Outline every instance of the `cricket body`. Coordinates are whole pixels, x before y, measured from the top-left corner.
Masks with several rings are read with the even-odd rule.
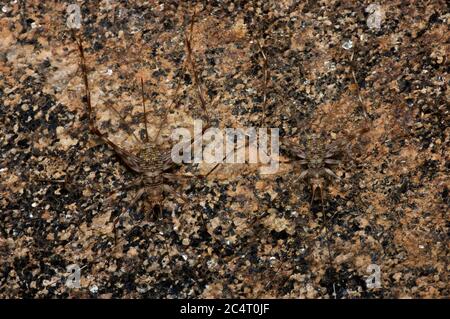
[[[138,143],[139,146],[138,151],[133,153],[118,145],[108,138],[106,134],[101,132],[96,124],[95,113],[91,100],[91,96],[84,50],[81,38],[77,36],[76,32],[72,28],[72,35],[77,44],[80,57],[80,67],[82,74],[85,89],[86,99],[86,106],[89,123],[89,129],[91,133],[96,135],[102,142],[110,146],[115,153],[130,170],[137,174],[137,178],[128,185],[124,186],[127,189],[137,188],[136,194],[130,204],[129,208],[133,207],[143,196],[148,196],[152,203],[153,208],[158,205],[161,213],[161,204],[164,198],[164,193],[169,193],[173,195],[184,203],[186,200],[183,195],[178,193],[173,186],[178,181],[183,178],[192,178],[194,175],[179,173],[180,165],[172,161],[171,148],[166,146],[164,149],[159,140],[164,123],[167,118],[168,110],[179,102],[176,98],[172,99],[171,104],[167,107],[157,128],[157,132],[155,136],[150,139],[147,124],[147,114],[144,90],[144,82],[141,77],[141,89],[143,113],[144,115],[145,134],[144,138],[139,138],[133,133],[131,134]],[[185,41],[187,49],[187,63],[192,61],[191,37],[186,36]],[[124,118],[121,115],[113,106],[108,105],[119,117],[123,124],[127,125]],[[181,85],[181,80],[179,80],[174,95],[176,96]],[[202,96],[199,83],[195,81],[198,88],[198,95]],[[191,72],[195,72],[195,67],[192,63],[192,68]],[[194,19],[192,19],[191,26],[191,31],[193,23]],[[205,109],[205,104],[201,106]]]
[[[311,186],[312,194],[311,203],[314,201],[316,194],[320,193],[320,198],[323,205],[323,190],[328,180],[333,179],[341,180],[332,170],[336,165],[340,164],[340,160],[338,158],[341,152],[339,143],[332,143],[328,145],[323,142],[323,138],[321,134],[313,133],[307,133],[303,147],[284,140],[281,147],[298,159],[298,163],[303,167],[303,169],[294,182],[301,180],[306,180]]]
[[[162,125],[162,121],[157,134],[151,141],[148,134],[144,92],[144,84],[141,78],[142,99],[142,103],[144,110],[145,138],[142,140],[134,136],[139,143],[139,151],[134,154],[111,141],[106,135],[100,131],[95,123],[95,116],[93,107],[91,103],[90,92],[87,67],[85,61],[84,50],[82,42],[73,32],[74,39],[76,39],[81,59],[80,64],[83,76],[85,88],[87,109],[90,131],[102,140],[106,144],[110,146],[128,168],[140,176],[126,188],[132,188],[139,187],[137,192],[130,205],[131,208],[144,194],[148,194],[156,201],[160,201],[162,197],[163,191],[175,192],[170,185],[178,178],[178,174],[174,172],[177,166],[171,159],[171,155],[170,150],[162,150],[158,143],[159,133]],[[122,121],[124,120],[117,111]]]
[[[303,135],[304,147],[300,144],[291,142],[285,138],[281,140],[280,148],[284,150],[292,156],[290,157],[295,157],[303,168],[300,174],[294,179],[294,183],[305,179],[311,186],[312,192],[311,205],[314,200],[317,193],[320,193],[323,210],[323,190],[328,180],[333,179],[341,180],[333,171],[332,168],[340,163],[339,156],[342,153],[345,143],[341,141],[334,142],[330,144],[324,143],[324,137],[322,132],[318,133],[311,130]],[[269,80],[268,59],[260,43],[258,41],[258,45],[263,62],[263,102],[262,109],[261,126],[264,126],[265,120],[265,112],[267,101],[267,89]],[[319,125],[322,120],[320,117]]]

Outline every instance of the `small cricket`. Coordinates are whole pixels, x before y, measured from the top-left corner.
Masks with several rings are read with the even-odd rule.
[[[142,100],[143,118],[145,133],[143,140],[132,133],[133,138],[138,142],[139,148],[137,152],[133,153],[112,141],[105,133],[101,132],[96,123],[95,107],[92,105],[90,88],[88,75],[89,71],[86,63],[85,52],[81,36],[77,35],[76,30],[72,29],[71,33],[79,51],[80,59],[80,66],[85,92],[89,131],[112,149],[115,154],[119,157],[126,167],[137,175],[136,179],[124,187],[124,190],[137,190],[127,209],[131,209],[142,199],[148,199],[153,208],[158,208],[161,215],[165,194],[170,194],[184,204],[188,199],[173,186],[180,180],[187,180],[201,177],[186,173],[180,172],[180,165],[174,162],[171,157],[171,147],[161,145],[160,136],[163,127],[166,123],[168,111],[179,103],[179,98],[176,97],[181,85],[181,80],[176,84],[175,95],[170,104],[165,109],[154,137],[149,137],[144,81],[141,77],[140,85]],[[206,117],[210,118],[207,111],[207,103],[202,91],[201,84],[192,55],[192,36],[195,19],[195,13],[191,16],[190,28],[190,34],[185,36],[186,60],[182,70],[189,68],[194,80],[197,96]],[[107,104],[112,111],[117,114],[123,124],[129,125],[113,105]],[[115,230],[120,216],[117,216],[113,224]],[[203,216],[200,217],[205,228],[206,226]],[[117,231],[115,237],[117,242]]]
[[[326,242],[326,249],[328,253],[328,262],[329,269],[333,269],[333,255],[330,244],[332,234],[329,225],[336,213],[335,211],[329,219],[325,210],[325,190],[330,184],[343,181],[335,172],[336,169],[354,158],[352,150],[352,142],[359,139],[370,130],[369,118],[355,76],[355,66],[353,53],[350,58],[351,74],[352,79],[357,89],[357,105],[363,115],[363,124],[353,133],[348,133],[341,129],[342,136],[337,139],[331,139],[330,134],[321,127],[322,120],[329,114],[322,114],[316,119],[309,119],[297,120],[297,131],[296,136],[286,136],[280,139],[280,147],[288,156],[288,163],[295,164],[292,176],[287,179],[288,186],[293,194],[299,193],[299,183],[305,183],[311,190],[309,209],[312,214],[315,201],[319,201],[320,207],[319,211],[323,222],[321,229],[325,232]],[[257,41],[262,63],[262,109],[261,124],[265,124],[267,117],[266,111],[268,103],[267,93],[271,79],[270,74],[268,57],[261,42]],[[282,262],[265,286],[265,289],[257,294],[258,298],[266,290],[270,288],[283,267]],[[277,91],[283,91],[277,83],[272,83],[272,87]],[[287,275],[280,285],[280,287],[286,283],[290,275]],[[336,296],[335,286],[333,284],[333,295]],[[283,104],[286,102],[281,97]]]

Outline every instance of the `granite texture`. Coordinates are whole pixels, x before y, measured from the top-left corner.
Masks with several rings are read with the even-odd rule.
[[[449,298],[449,123],[449,8],[445,1],[378,1],[381,14],[380,28],[368,26],[370,1],[206,1],[194,3],[177,1],[75,1],[82,7],[82,39],[85,46],[93,104],[100,129],[117,143],[133,152],[140,146],[131,133],[143,135],[140,79],[145,80],[150,135],[154,135],[162,113],[171,108],[161,136],[165,147],[172,127],[191,127],[194,119],[204,117],[190,70],[186,68],[184,40],[193,10],[197,12],[192,39],[193,52],[212,122],[221,127],[258,127],[262,119],[264,78],[263,58],[258,43],[267,57],[269,76],[265,125],[280,128],[282,137],[299,144],[306,133],[322,132],[326,143],[345,140],[351,155],[335,170],[341,180],[330,182],[324,190],[325,224],[319,199],[311,204],[311,188],[304,182],[291,182],[300,173],[298,163],[283,163],[275,175],[262,175],[260,164],[224,164],[206,178],[195,178],[209,171],[211,165],[183,165],[179,172],[193,175],[173,186],[190,199],[184,204],[168,193],[160,210],[144,199],[132,208],[128,206],[135,193],[124,188],[135,177],[109,148],[89,132],[78,51],[67,27],[66,1],[2,1],[0,10],[0,297],[40,298]],[[65,286],[67,265],[76,264],[81,268],[80,289]],[[381,271],[381,288],[367,288],[368,265],[377,264]],[[114,105],[128,124],[124,124],[108,105]],[[117,215],[119,219],[117,240],[112,227]],[[293,158],[285,151],[280,155],[283,162]]]

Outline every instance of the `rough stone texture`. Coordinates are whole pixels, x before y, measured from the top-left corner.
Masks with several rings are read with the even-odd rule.
[[[262,175],[258,164],[223,165],[206,179],[182,179],[175,187],[190,199],[184,205],[168,194],[161,213],[146,201],[128,209],[134,193],[123,188],[136,177],[126,169],[112,151],[88,131],[78,51],[66,26],[67,1],[2,1],[0,15],[0,297],[175,298],[250,297],[307,298],[449,298],[448,270],[449,182],[449,9],[445,1],[378,1],[384,16],[379,30],[367,27],[369,1],[207,1],[188,6],[177,1],[76,1],[82,7],[82,37],[86,51],[93,102],[100,127],[114,141],[132,151],[140,147],[129,132],[143,134],[140,77],[145,81],[150,133],[154,135],[160,114],[171,108],[163,134],[164,142],[173,127],[192,127],[193,118],[204,117],[190,71],[186,70],[184,40],[193,10],[198,11],[192,39],[194,54],[211,115],[220,127],[257,127],[262,118],[264,68],[258,41],[267,57],[270,80],[267,90],[266,125],[280,128],[284,138],[299,144],[305,134],[322,131],[327,143],[348,139],[349,158],[335,170],[342,180],[329,183],[324,191],[324,221],[319,199],[310,204],[312,190],[303,182],[291,182],[300,172],[296,163],[283,163],[277,175]],[[65,287],[66,267],[72,263],[81,266],[81,289]],[[365,287],[370,263],[381,266],[381,288],[372,289]],[[206,174],[212,165],[184,165],[180,171],[195,175]],[[114,105],[128,124],[124,125],[108,105]],[[119,214],[118,239],[114,239],[113,222]],[[282,153],[283,162],[290,158],[288,153]],[[178,96],[178,105],[170,104]]]

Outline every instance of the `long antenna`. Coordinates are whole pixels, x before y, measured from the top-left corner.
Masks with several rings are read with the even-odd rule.
[[[193,53],[192,48],[192,44],[193,30],[196,16],[196,12],[194,12],[191,18],[191,22],[189,28],[190,32],[189,36],[185,36],[185,41],[187,52],[187,62],[191,65],[191,69],[195,85],[196,85],[198,98],[199,98],[201,106],[206,116],[207,116],[208,122],[211,122],[209,114],[207,108],[207,103],[205,98],[203,95],[201,87],[202,83],[201,84],[200,78],[197,72],[195,62],[192,57]]]
[[[143,78],[141,76],[141,88],[142,102],[144,113],[144,119],[145,131],[146,137],[145,142],[148,143],[149,141],[149,137],[147,123],[147,114],[145,104],[144,86]]]
[[[261,127],[265,127],[265,122],[267,102],[267,89],[269,77],[268,63],[266,54],[265,53],[262,46],[258,40],[257,42],[258,46],[263,59],[263,103],[262,108]]]

